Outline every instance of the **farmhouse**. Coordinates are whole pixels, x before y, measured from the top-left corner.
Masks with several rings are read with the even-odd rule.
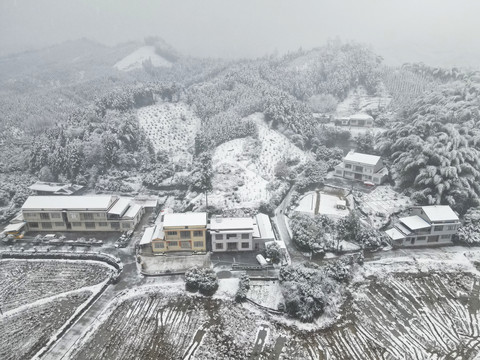
[[[386,231],[386,233],[391,239],[393,245],[397,247],[406,246],[426,246],[438,244],[447,244],[452,243],[452,236],[457,233],[460,222],[458,216],[449,206],[436,205],[434,206],[423,206],[412,209],[412,215],[400,218],[393,228]]]
[[[270,220],[266,214],[259,214],[254,217],[234,218],[227,218],[217,217],[212,219],[210,225],[210,232],[212,240],[212,251],[216,252],[233,251],[248,251],[264,249],[266,242],[275,240]]]
[[[144,213],[145,209],[142,205],[136,204],[133,198],[123,198],[111,195],[99,196],[30,196],[26,201],[22,207],[22,215],[27,224],[28,231],[125,231],[134,229]]]
[[[145,239],[141,239],[140,246],[150,241],[153,252],[184,251],[206,251],[207,214],[205,212],[197,213],[171,213],[167,212],[162,215],[162,219],[153,228],[155,229],[148,228],[148,235],[144,235]]]
[[[37,195],[62,195],[66,196],[68,195],[72,195],[76,193],[83,188],[83,186],[63,183],[58,183],[37,181],[37,182],[30,186],[29,185],[29,189],[33,191]]]
[[[375,184],[381,184],[387,179],[388,171],[384,165],[380,156],[358,153],[352,150],[344,158],[342,162],[336,166],[334,175],[343,178],[374,183]]]
[[[367,127],[373,127],[374,123],[374,121],[373,117],[367,114],[363,113],[359,113],[350,116],[336,117],[334,120],[335,125],[340,126],[346,126]]]

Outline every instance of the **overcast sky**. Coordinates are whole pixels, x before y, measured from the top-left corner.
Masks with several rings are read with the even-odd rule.
[[[226,57],[256,57],[277,51],[281,53],[301,47],[307,49],[322,45],[330,38],[339,37],[343,40],[353,40],[368,44],[389,63],[396,64],[405,62],[422,61],[434,65],[445,65],[478,66],[480,58],[480,1],[476,0],[256,0],[37,0],[0,0],[0,55],[42,47],[64,41],[86,37],[109,45],[132,40],[140,40],[149,35],[158,35],[184,54],[199,56]]]

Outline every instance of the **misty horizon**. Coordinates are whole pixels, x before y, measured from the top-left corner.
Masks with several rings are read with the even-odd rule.
[[[84,38],[109,46],[132,41],[140,41],[149,36],[159,36],[184,55],[196,57],[227,58],[255,58],[273,54],[284,54],[301,48],[307,50],[324,45],[328,40],[337,38],[344,42],[352,41],[368,45],[390,65],[398,65],[408,62],[422,62],[434,66],[449,66],[476,67],[480,49],[478,41],[473,35],[479,31],[480,27],[475,18],[480,11],[480,4],[466,1],[425,1],[420,4],[410,1],[384,3],[373,0],[358,2],[348,0],[337,3],[330,1],[306,1],[299,5],[289,1],[264,1],[258,4],[251,1],[226,3],[218,0],[210,0],[199,3],[190,0],[177,3],[147,1],[140,6],[127,1],[72,1],[65,3],[53,0],[46,0],[34,3],[26,0],[5,1],[0,7],[0,56],[39,49],[72,40]]]

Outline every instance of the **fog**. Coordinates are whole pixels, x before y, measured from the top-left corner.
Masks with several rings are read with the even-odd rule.
[[[322,45],[329,39],[338,37],[345,41],[352,40],[368,44],[390,64],[418,61],[423,61],[432,65],[444,65],[477,66],[480,50],[480,23],[477,18],[480,13],[480,2],[471,0],[360,0],[310,0],[296,1],[274,0],[245,0],[241,1],[219,0],[185,0],[179,1],[147,0],[1,0],[0,5],[0,55],[29,50],[84,37],[109,45],[135,40],[142,40],[145,36],[154,35],[160,36],[182,53],[194,56],[225,57],[255,57],[273,53],[282,53],[302,47],[306,49]]]

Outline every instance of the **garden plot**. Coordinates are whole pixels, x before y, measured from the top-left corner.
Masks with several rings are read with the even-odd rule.
[[[161,150],[166,151],[175,163],[182,162],[191,163],[193,156],[193,149],[195,136],[200,127],[200,119],[182,103],[162,103],[145,107],[138,110],[137,114],[140,125],[152,142],[156,151]]]
[[[114,273],[114,269],[102,263],[89,261],[26,260],[1,260],[0,265],[0,359],[24,359],[31,358],[54,338],[56,333],[67,324],[70,319],[86,305],[91,297],[98,293]]]
[[[316,192],[309,192],[299,200],[298,206],[295,209],[295,211],[300,212],[307,213],[312,215],[315,214],[316,202],[317,196]]]
[[[260,280],[256,280],[250,279],[250,288],[247,294],[247,298],[262,306],[277,310],[279,304],[283,302],[283,297],[280,286],[278,281],[266,280],[268,281]]]
[[[409,207],[413,204],[409,198],[396,192],[389,186],[378,186],[371,192],[367,194],[362,193],[361,196],[356,198],[360,205],[361,210],[366,214],[371,221],[373,226],[378,229],[385,225],[388,221],[391,214],[397,213]]]
[[[359,112],[366,112],[370,111],[377,112],[382,109],[385,109],[389,104],[392,98],[387,93],[384,89],[381,96],[372,96],[367,94],[367,92],[363,86],[358,86],[355,90],[351,90],[349,94],[345,100],[337,105],[337,109],[336,110],[337,116],[349,116]]]
[[[262,201],[269,201],[270,194],[266,188],[267,184],[274,179],[274,169],[278,162],[287,158],[297,158],[302,162],[306,160],[308,156],[299,148],[292,144],[288,138],[272,129],[265,123],[262,114],[253,114],[248,118],[255,121],[258,127],[258,143],[251,138],[235,139],[220,145],[216,148],[213,158],[213,164],[214,174],[212,195],[209,196],[209,203],[224,208],[249,207],[255,207]]]

